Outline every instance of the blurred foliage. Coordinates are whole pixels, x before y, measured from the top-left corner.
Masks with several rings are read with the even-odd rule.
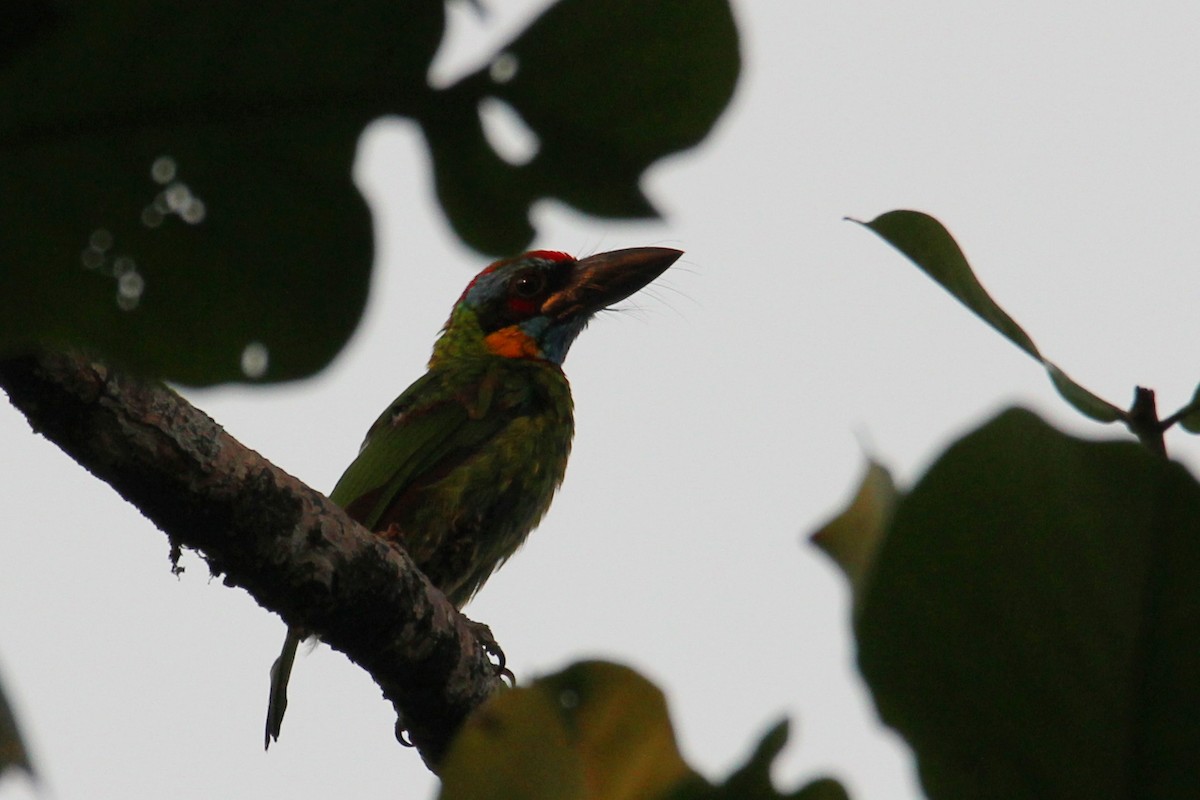
[[[39,344],[83,347],[147,373],[197,385],[232,380],[285,380],[311,374],[329,362],[353,331],[364,307],[373,255],[370,214],[350,178],[357,142],[367,122],[385,115],[403,115],[418,121],[430,146],[438,195],[454,229],[468,244],[489,255],[517,252],[532,240],[528,207],[539,198],[552,197],[594,214],[622,217],[652,216],[655,212],[636,184],[653,161],[700,142],[729,102],[740,68],[738,39],[727,0],[560,0],[482,68],[443,90],[429,87],[426,73],[446,31],[443,0],[310,0],[292,5],[171,3],[158,0],[100,3],[37,0],[6,9],[0,42],[0,244],[0,295],[10,300],[0,318],[0,354]],[[481,128],[479,105],[487,99],[509,104],[537,136],[538,151],[527,164],[510,165],[487,144]]]
[[[1088,442],[1057,432],[1026,410],[1009,410],[952,446],[907,495],[900,496],[882,536],[869,517],[860,533],[874,551],[867,576],[855,583],[859,661],[884,720],[902,732],[916,751],[922,780],[930,798],[1179,798],[1200,796],[1200,592],[1200,486],[1185,469],[1132,442]],[[852,509],[840,522],[843,536],[853,536],[854,520],[863,518]]]
[[[1086,442],[1057,432],[1026,411],[1010,410],[951,447],[909,494],[898,493],[872,464],[855,501],[813,538],[846,572],[853,588],[860,664],[884,720],[899,730],[915,749],[925,789],[932,798],[1200,797],[1200,591],[1200,487],[1185,469],[1168,461],[1162,433],[1174,425],[1200,433],[1200,388],[1184,408],[1160,420],[1152,391],[1138,386],[1132,406],[1126,411],[1083,388],[1042,355],[1031,338],[985,291],[949,231],[927,213],[891,211],[863,224],[896,248],[984,321],[1044,366],[1058,392],[1078,411],[1100,422],[1122,421],[1144,444]]]
[[[850,580],[856,599],[865,590],[876,553],[885,535],[901,496],[888,470],[880,464],[870,462],[852,501],[846,508],[812,535],[812,541],[839,565]]]
[[[15,718],[1,685],[0,688],[0,778],[10,769],[23,771],[31,777],[35,775],[29,755],[21,736]]]
[[[846,794],[836,782],[824,778],[792,794],[780,795],[770,782],[770,767],[787,740],[787,724],[778,725],[766,736],[747,764],[721,785],[713,786],[688,767],[680,756],[662,692],[631,669],[606,662],[582,662],[524,688],[503,692],[475,713],[457,737],[440,769],[443,782],[440,800],[626,800],[776,800],[841,800]]]

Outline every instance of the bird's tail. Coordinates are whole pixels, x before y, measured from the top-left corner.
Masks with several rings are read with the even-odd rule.
[[[287,705],[287,687],[299,645],[305,636],[295,628],[289,626],[282,650],[272,667],[270,673],[270,690],[264,742],[264,748],[268,749],[271,742],[278,739]]]

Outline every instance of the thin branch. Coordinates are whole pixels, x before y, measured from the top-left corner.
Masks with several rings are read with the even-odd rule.
[[[470,713],[501,685],[468,622],[419,571],[405,552],[373,535],[346,516],[338,506],[230,437],[221,427],[174,392],[159,383],[143,381],[76,356],[47,354],[0,361],[0,385],[34,428],[137,507],[177,544],[197,550],[227,585],[245,588],[263,607],[280,613],[287,622],[312,630],[369,672],[401,715],[411,740],[434,771],[457,728]]]

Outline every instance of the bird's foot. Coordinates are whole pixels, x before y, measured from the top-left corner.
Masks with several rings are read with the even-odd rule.
[[[495,659],[493,663],[497,676],[505,680],[511,685],[515,685],[515,675],[507,668],[505,654],[497,642],[488,625],[463,617],[481,647],[487,655]]]
[[[488,656],[495,659],[492,663],[496,675],[507,683],[510,688],[515,686],[515,674],[507,668],[505,655],[487,624],[474,621],[464,616],[463,619],[479,645]],[[394,730],[395,737],[400,744],[410,748],[415,746],[410,737],[403,714],[397,706],[396,709],[397,718]]]

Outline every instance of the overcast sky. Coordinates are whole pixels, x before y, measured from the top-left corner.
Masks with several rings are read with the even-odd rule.
[[[1042,371],[847,215],[865,219],[897,207],[935,214],[960,240],[986,287],[1066,372],[1110,401],[1127,406],[1136,383],[1157,389],[1164,414],[1187,401],[1200,375],[1195,321],[1200,203],[1200,8],[1194,3],[1009,3],[737,1],[745,68],[733,105],[703,146],[651,169],[644,188],[667,216],[654,224],[609,224],[548,203],[537,208],[538,246],[585,254],[638,244],[678,247],[687,253],[654,287],[593,322],[566,359],[577,407],[577,440],[565,483],[547,520],[466,611],[491,625],[518,676],[529,679],[588,656],[630,663],[665,688],[686,759],[711,778],[725,776],[780,716],[793,719],[793,735],[776,776],[783,786],[831,772],[860,800],[916,797],[911,756],[880,726],[852,665],[846,587],[837,571],[802,538],[842,504],[859,478],[865,449],[892,466],[901,482],[912,482],[947,443],[1011,403],[1027,404],[1069,431],[1105,438],[1123,433],[1082,420],[1057,399]],[[431,798],[435,784],[415,754],[395,745],[391,709],[365,674],[325,647],[298,661],[283,738],[267,755],[261,749],[268,669],[285,634],[281,619],[208,577],[200,559],[188,555],[182,580],[170,575],[166,539],[111,491],[30,431],[20,415],[0,402],[4,534],[0,539],[0,672],[46,782],[58,800],[112,797]],[[382,120],[364,136],[357,173],[377,212],[379,255],[368,315],[346,352],[319,378],[287,387],[189,392],[189,396],[241,440],[316,488],[330,489],[379,411],[418,375],[453,300],[486,260],[455,242],[431,197],[429,166],[413,125]],[[493,3],[484,22],[458,6],[437,70],[443,78],[472,66],[544,3]],[[1200,463],[1197,444],[1176,432],[1167,445],[1182,460]],[[3,798],[33,797],[23,781],[0,781]]]

